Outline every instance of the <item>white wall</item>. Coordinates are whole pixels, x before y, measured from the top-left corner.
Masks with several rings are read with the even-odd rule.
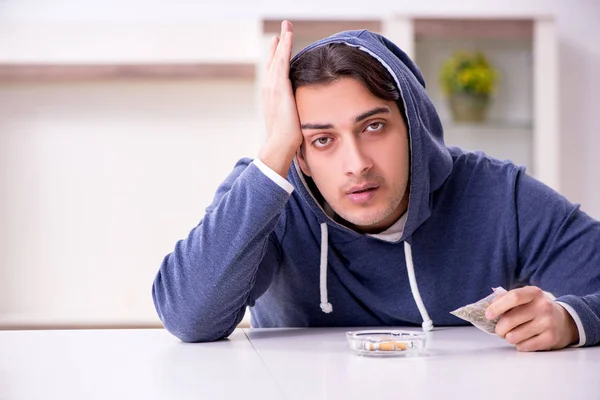
[[[204,62],[208,63],[227,62],[253,63],[256,57],[256,51],[261,26],[258,20],[250,19],[235,22],[235,33],[219,35],[218,40],[205,40],[221,30],[222,21],[205,21],[200,24],[196,23],[156,22],[152,23],[96,22],[71,21],[67,22],[27,21],[18,21],[10,20],[0,24],[0,61],[21,62],[78,63],[108,63],[113,62],[128,63],[138,63],[148,61],[177,62]]]
[[[150,295],[152,281],[164,256],[198,223],[216,188],[240,157],[255,154],[258,149],[256,119],[253,107],[255,92],[253,82],[186,82],[177,83],[164,82],[0,85],[0,257],[0,324],[77,324],[128,323],[145,324],[157,320]]]
[[[134,82],[78,84],[8,84],[0,85],[0,321],[18,321],[94,323],[156,322],[150,299],[150,283],[163,256],[197,223],[215,188],[239,156],[256,154],[257,120],[254,85],[225,82]],[[562,191],[596,218],[600,218],[600,187],[595,171],[600,171],[600,133],[600,115],[593,104],[600,104],[600,49],[596,43],[600,33],[600,2],[593,0],[508,0],[497,2],[467,0],[445,1],[373,0],[369,2],[333,0],[277,1],[163,1],[0,0],[0,62],[68,61],[72,62],[149,61],[257,61],[259,16],[294,18],[376,18],[395,13],[441,16],[451,14],[514,16],[556,15],[559,30],[563,149]],[[206,23],[224,25],[221,35],[208,34]]]

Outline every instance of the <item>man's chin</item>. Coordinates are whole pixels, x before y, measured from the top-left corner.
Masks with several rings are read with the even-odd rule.
[[[345,215],[336,214],[342,219],[341,223],[346,226],[358,231],[366,231],[377,230],[377,225],[381,223],[384,219],[377,215],[360,215],[345,213]]]

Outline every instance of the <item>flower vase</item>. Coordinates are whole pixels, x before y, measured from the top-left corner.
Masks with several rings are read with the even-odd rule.
[[[466,93],[452,93],[449,98],[449,104],[454,122],[463,122],[478,123],[483,122],[486,120],[489,103],[489,96],[481,95],[477,95]]]

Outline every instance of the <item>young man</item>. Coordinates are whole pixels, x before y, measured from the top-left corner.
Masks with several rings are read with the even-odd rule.
[[[256,160],[242,159],[219,189],[199,225],[164,260],[152,288],[156,309],[166,328],[183,341],[210,341],[228,336],[242,319],[247,306],[252,306],[252,325],[258,327],[422,325],[426,331],[437,325],[466,324],[448,312],[489,295],[492,287],[512,289],[487,308],[487,318],[501,317],[495,332],[522,351],[557,349],[572,345],[594,345],[600,342],[600,224],[513,164],[444,145],[440,120],[425,90],[420,70],[404,53],[384,37],[365,31],[343,32],[310,45],[290,61],[292,42],[291,24],[283,22],[281,36],[273,39],[263,94],[268,137]]]

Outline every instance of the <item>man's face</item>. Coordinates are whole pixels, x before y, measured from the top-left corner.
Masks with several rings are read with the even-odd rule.
[[[304,140],[298,156],[303,172],[312,178],[324,198],[337,214],[349,223],[348,225],[362,232],[375,233],[387,229],[406,211],[408,203],[409,154],[407,130],[397,105],[392,101],[387,101],[374,96],[357,80],[350,78],[342,78],[329,85],[305,86],[296,89],[296,99]]]

